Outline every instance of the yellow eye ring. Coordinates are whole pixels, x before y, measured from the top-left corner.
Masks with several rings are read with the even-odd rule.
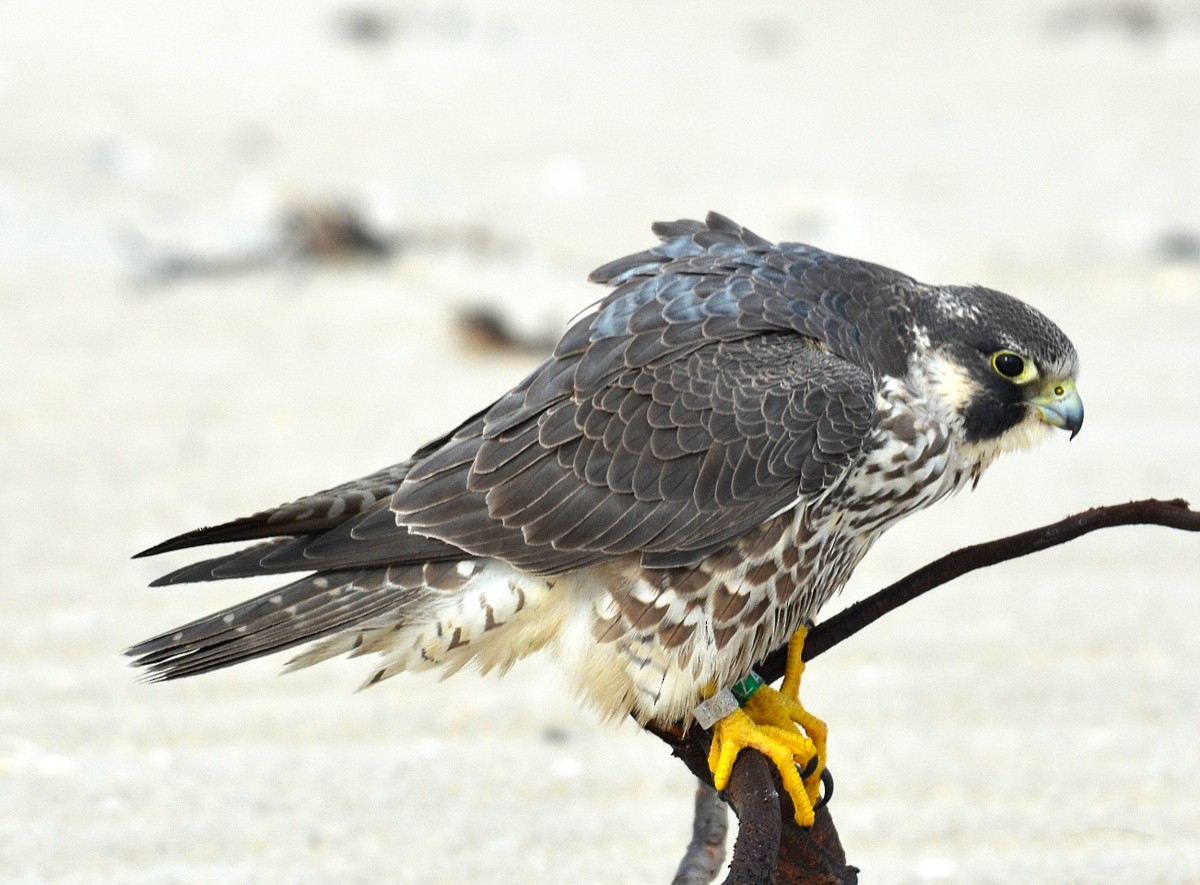
[[[1033,363],[1015,352],[1008,350],[1000,350],[992,355],[990,361],[993,370],[1002,377],[1016,384],[1025,384],[1037,378],[1037,370]]]

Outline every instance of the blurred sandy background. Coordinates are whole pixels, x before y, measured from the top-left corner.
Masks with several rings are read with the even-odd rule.
[[[931,282],[983,282],[1035,302],[1072,334],[1084,361],[1085,432],[994,467],[979,489],[896,529],[857,571],[858,596],[955,547],[1049,521],[1088,506],[1154,495],[1200,498],[1196,412],[1200,329],[1200,3],[1095,0],[991,3],[602,2],[87,2],[0,4],[0,727],[0,880],[8,882],[496,882],[667,883],[689,835],[692,781],[657,741],[629,726],[603,727],[565,696],[542,661],[527,662],[503,680],[400,678],[355,695],[364,662],[336,662],[276,680],[281,657],[170,685],[141,685],[118,653],[127,645],[269,585],[145,588],[184,557],[131,561],[130,554],[179,531],[251,512],[391,463],[495,396],[535,364],[535,354],[482,347],[462,329],[462,311],[487,306],[521,338],[551,334],[600,292],[583,281],[596,264],[650,244],[649,221],[720,210],[772,239],[799,239],[896,267]],[[1200,545],[1196,537],[1147,528],[1113,530],[938,590],[821,659],[807,676],[807,702],[831,722],[836,821],[865,882],[1200,882]],[[326,249],[280,221],[290,209],[347,205],[388,254]]]

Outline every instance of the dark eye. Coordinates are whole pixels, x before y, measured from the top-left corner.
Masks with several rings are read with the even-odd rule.
[[[1021,376],[1025,370],[1025,360],[1020,356],[1010,351],[1002,351],[995,354],[992,359],[992,364],[995,370],[1004,377],[1012,379]]]

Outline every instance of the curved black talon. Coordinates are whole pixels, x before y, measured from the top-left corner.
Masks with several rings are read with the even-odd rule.
[[[831,800],[834,790],[834,782],[831,773],[827,767],[821,774],[821,780],[823,788],[822,794],[817,802],[813,807],[814,812],[826,806]]]
[[[797,763],[796,767],[800,774],[801,780],[807,780],[814,772],[818,763],[818,758],[815,754],[809,760],[805,767],[802,770]]]

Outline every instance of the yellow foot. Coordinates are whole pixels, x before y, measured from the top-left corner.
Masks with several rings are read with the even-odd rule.
[[[788,661],[780,691],[764,686],[758,688],[743,706],[716,722],[708,761],[717,791],[725,789],[737,755],[743,748],[752,747],[767,756],[779,771],[783,786],[793,801],[796,822],[803,827],[813,826],[814,818],[813,808],[818,800],[821,777],[826,765],[827,725],[804,709],[798,699],[800,677],[803,672],[802,650],[807,631],[803,627],[789,642]],[[797,768],[797,763],[806,769],[807,777],[802,778]]]

